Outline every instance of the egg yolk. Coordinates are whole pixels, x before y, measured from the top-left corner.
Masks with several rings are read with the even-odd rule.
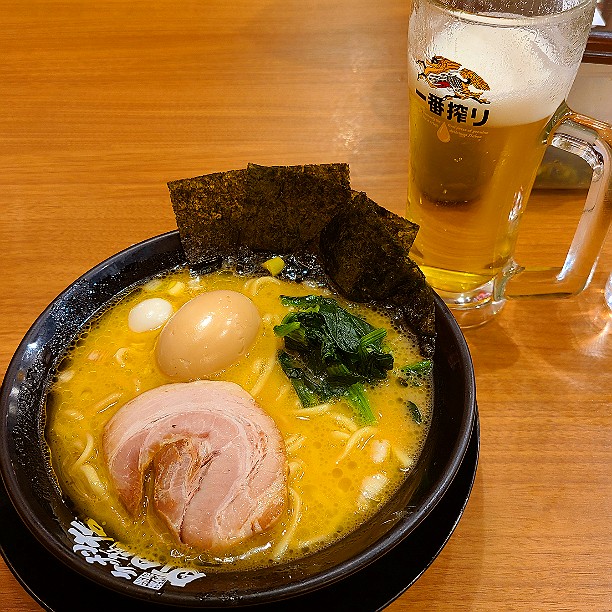
[[[170,319],[160,333],[156,346],[156,357],[158,365],[164,374],[178,381],[186,381],[203,378],[224,369],[236,361],[251,348],[259,332],[262,321],[256,306],[249,298],[239,292],[228,290],[216,290],[199,295],[182,306]]]

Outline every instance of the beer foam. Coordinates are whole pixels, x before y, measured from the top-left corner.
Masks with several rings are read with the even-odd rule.
[[[422,78],[417,81],[417,74],[423,71],[417,60],[425,61],[439,55],[462,65],[457,70],[467,69],[473,71],[488,84],[490,90],[483,91],[481,97],[490,103],[485,105],[470,99],[455,101],[469,107],[489,110],[488,126],[507,126],[531,123],[550,117],[569,93],[582,54],[573,52],[571,58],[557,50],[567,47],[567,40],[563,41],[563,33],[555,28],[542,28],[522,26],[492,27],[488,25],[459,21],[440,23],[440,30],[429,24],[428,30],[437,31],[433,38],[427,41],[419,57],[410,44],[409,58],[411,87],[419,86],[439,95],[452,94],[452,90],[429,88],[427,82]],[[423,31],[416,31],[411,27],[410,36],[423,37]],[[470,91],[481,92],[475,85],[470,84]]]

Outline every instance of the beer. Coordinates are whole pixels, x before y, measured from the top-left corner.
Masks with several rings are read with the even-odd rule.
[[[470,15],[444,7],[435,0],[414,0],[409,29],[410,162],[407,217],[421,226],[411,253],[434,289],[462,304],[466,294],[471,299],[509,265],[516,240],[518,224],[545,150],[552,117],[568,92],[581,58],[580,49],[560,54],[563,37],[568,35],[559,24],[533,28],[528,19],[507,20],[504,15]]]
[[[494,126],[476,133],[461,133],[455,126],[433,120],[426,104],[411,92],[410,111],[411,142],[408,217],[421,227],[410,255],[418,263],[434,288],[447,292],[464,293],[478,288],[499,274],[510,258],[516,238],[516,233],[525,198],[529,193],[545,149],[543,139],[548,117],[524,125]]]

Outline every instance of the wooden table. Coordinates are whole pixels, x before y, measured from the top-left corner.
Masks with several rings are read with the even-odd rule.
[[[0,1],[0,275],[0,375],[32,321],[65,286],[104,258],[140,240],[176,228],[165,184],[168,180],[245,166],[247,162],[282,164],[349,161],[353,186],[395,212],[403,213],[406,197],[407,129],[405,49],[409,3],[398,0],[340,0],[336,2],[284,0],[151,2],[34,0],[19,2]],[[612,268],[612,245],[606,246],[589,290],[570,301],[526,301],[509,303],[495,322],[466,333],[475,363],[482,433],[480,463],[473,492],[464,515],[448,545],[417,583],[387,608],[394,612],[422,610],[589,610],[612,610],[612,352],[612,320],[603,302],[603,285]],[[560,263],[583,193],[567,191],[535,195],[527,216],[519,252],[525,261]],[[0,567],[0,599],[2,610],[40,610],[3,563]]]

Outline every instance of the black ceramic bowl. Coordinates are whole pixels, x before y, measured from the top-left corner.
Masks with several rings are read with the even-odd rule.
[[[75,282],[53,301],[32,326],[18,348],[8,368],[0,395],[0,465],[2,477],[10,498],[21,519],[42,545],[71,569],[103,586],[132,597],[172,605],[198,607],[234,607],[271,602],[307,593],[340,580],[379,559],[410,534],[430,514],[446,493],[461,465],[477,417],[473,368],[466,343],[452,315],[440,299],[436,297],[435,405],[433,419],[425,447],[415,469],[395,496],[370,520],[357,531],[330,547],[304,559],[261,570],[210,574],[195,579],[187,572],[148,563],[118,551],[113,542],[88,529],[63,498],[50,472],[43,434],[44,398],[57,360],[86,323],[115,296],[132,285],[161,272],[186,263],[177,232],[171,232],[133,246],[103,262]]]

